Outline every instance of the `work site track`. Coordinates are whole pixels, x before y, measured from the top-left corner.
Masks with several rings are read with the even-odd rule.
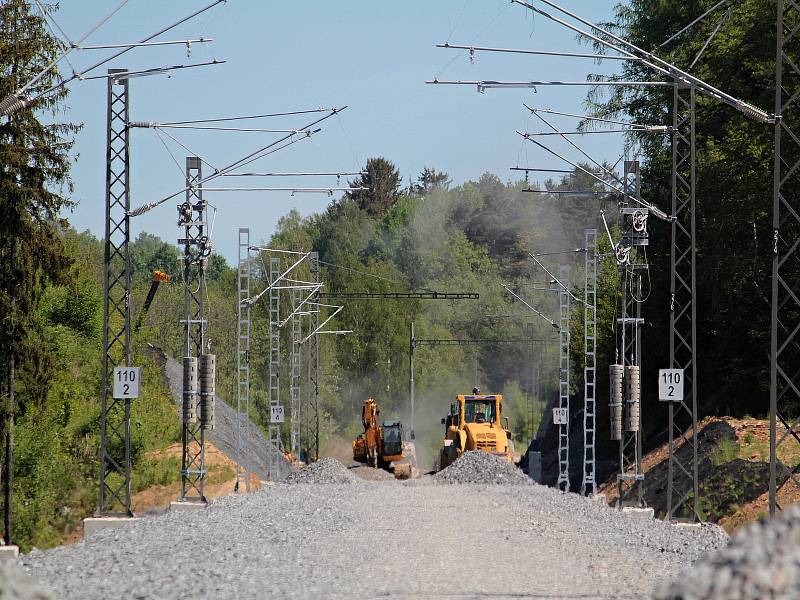
[[[704,554],[727,543],[727,537],[718,527],[680,528],[658,521],[619,513],[601,503],[516,479],[517,485],[456,483],[431,476],[412,481],[362,481],[354,476],[345,483],[324,483],[328,480],[345,481],[347,469],[328,462],[294,484],[269,484],[257,493],[221,498],[202,510],[146,518],[117,529],[100,531],[81,543],[24,556],[20,564],[27,574],[56,593],[52,597],[89,599],[124,598],[416,598],[646,598],[657,584],[669,581]],[[494,468],[513,470],[513,465],[498,465]]]

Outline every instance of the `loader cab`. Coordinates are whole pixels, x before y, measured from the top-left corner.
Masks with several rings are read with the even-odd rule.
[[[464,423],[493,423],[498,420],[499,408],[498,396],[464,396]]]
[[[463,428],[466,424],[475,423],[480,423],[491,424],[499,422],[501,409],[500,404],[503,398],[498,395],[464,395],[457,398],[460,409],[460,415],[458,421],[454,421],[454,425]]]

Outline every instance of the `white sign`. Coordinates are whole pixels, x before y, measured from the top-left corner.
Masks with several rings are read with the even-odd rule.
[[[136,367],[114,367],[113,376],[113,397],[119,399],[134,399],[139,397],[140,381],[140,368]]]
[[[664,401],[683,401],[684,397],[684,369],[660,369],[658,377],[659,400]]]
[[[284,406],[270,406],[270,423],[284,423]]]
[[[568,408],[553,408],[553,425],[566,425],[568,421]]]

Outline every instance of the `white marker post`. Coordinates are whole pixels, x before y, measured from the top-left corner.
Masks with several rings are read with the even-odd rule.
[[[283,423],[285,419],[284,416],[284,406],[270,406],[270,423]]]
[[[553,425],[566,425],[568,421],[568,409],[564,408],[553,408]]]
[[[113,397],[116,399],[135,399],[139,397],[140,387],[140,367],[114,367],[113,376]]]
[[[673,401],[678,402],[684,399],[684,369],[660,369],[658,377],[659,401]]]

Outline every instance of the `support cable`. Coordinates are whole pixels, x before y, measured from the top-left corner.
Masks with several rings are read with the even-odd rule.
[[[544,4],[579,22],[606,37],[607,39],[602,38],[567,22],[544,10],[538,8],[524,0],[511,0],[516,3],[589,39],[627,56],[640,58],[642,63],[659,73],[669,77],[674,80],[678,79],[694,85],[706,94],[725,103],[753,119],[761,122],[770,124],[775,122],[775,117],[756,107],[732,96],[720,90],[699,78],[684,71],[651,53],[640,48],[628,41],[597,25],[563,8],[551,0],[537,0]],[[625,50],[607,40],[609,39],[629,49]]]
[[[31,85],[26,86],[7,97],[0,104],[0,115],[9,115],[32,104],[39,99],[62,88],[75,79],[88,79],[85,75],[97,68],[119,57],[137,46],[131,45],[97,62],[85,69],[80,73],[74,73],[69,77],[30,98],[25,98],[24,93]],[[228,0],[215,0],[206,6],[142,39],[138,43],[145,43],[164,33],[205,12],[211,8]],[[40,73],[39,78],[44,75]]]

